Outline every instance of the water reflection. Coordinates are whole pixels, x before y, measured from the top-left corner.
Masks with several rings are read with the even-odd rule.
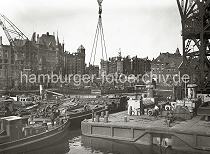
[[[65,154],[69,152],[70,150],[68,140],[68,138],[66,138],[66,139],[54,144],[47,147],[42,148],[34,151],[26,152],[21,153],[23,154]]]
[[[85,148],[89,148],[100,151],[101,153],[106,154],[159,154],[159,150],[157,151],[153,151],[153,149],[149,146],[142,146],[134,144],[131,144],[126,142],[122,142],[110,140],[97,138],[92,138],[84,136],[82,136],[81,140],[82,144]]]

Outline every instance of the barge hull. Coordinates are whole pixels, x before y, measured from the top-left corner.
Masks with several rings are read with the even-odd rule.
[[[186,150],[199,150],[210,151],[210,133],[203,129],[197,130],[192,128],[186,121],[184,124],[189,126],[189,128],[183,129],[180,128],[184,128],[182,123],[178,124],[174,126],[170,127],[163,125],[163,127],[157,122],[150,122],[155,124],[149,124],[144,124],[140,122],[133,122],[133,120],[129,122],[121,122],[112,120],[112,117],[111,117],[108,123],[103,123],[103,119],[98,122],[93,122],[90,120],[83,121],[81,124],[81,130],[83,135],[91,137],[103,138],[108,139],[115,140],[126,141],[137,144],[151,145],[155,144],[165,146],[170,146],[175,149]],[[193,123],[197,123],[196,119]],[[115,114],[113,117],[118,117]]]
[[[57,128],[54,130],[40,134],[28,137],[28,138],[16,141],[3,144],[0,145],[0,152],[3,154],[11,154],[19,152],[23,152],[32,151],[43,147],[48,146],[64,138],[68,132],[68,130],[70,125],[70,121],[67,121],[66,124],[62,125],[62,126]]]

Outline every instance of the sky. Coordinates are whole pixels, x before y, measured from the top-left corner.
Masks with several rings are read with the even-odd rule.
[[[102,6],[103,8],[102,18],[108,58],[109,57],[117,56],[119,51],[121,51],[123,57],[129,55],[143,58],[148,56],[150,59],[155,58],[162,52],[174,52],[178,46],[181,50],[182,43],[181,38],[181,21],[177,7],[176,0],[103,0]],[[97,0],[7,0],[1,2],[1,14],[4,14],[8,18],[29,38],[31,38],[33,32],[37,32],[38,34],[42,34],[48,32],[51,34],[58,34],[60,41],[65,43],[65,50],[72,52],[76,52],[77,48],[82,44],[86,50],[86,63],[89,63],[89,59],[91,52],[98,19],[98,5]],[[96,62],[98,65],[101,58],[102,58],[100,45],[98,47],[96,57]],[[3,42],[8,43],[7,39],[2,29],[0,29],[0,35],[3,36]]]

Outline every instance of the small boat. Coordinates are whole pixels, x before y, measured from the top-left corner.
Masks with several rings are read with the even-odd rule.
[[[52,126],[48,125],[47,122],[42,123],[42,125],[38,125],[35,123],[32,125],[28,125],[28,118],[21,117],[15,116],[9,116],[11,117],[7,117],[1,118],[1,122],[0,141],[0,153],[3,154],[10,154],[21,152],[25,152],[35,150],[55,143],[62,139],[68,131],[70,124],[70,120],[65,118],[61,119],[61,124],[56,124],[58,125]]]

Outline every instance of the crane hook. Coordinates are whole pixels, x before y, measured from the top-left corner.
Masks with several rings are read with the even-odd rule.
[[[101,5],[103,1],[104,0],[97,0],[97,1],[99,5],[100,7]]]
[[[102,11],[102,4],[103,0],[97,0],[99,7],[99,17],[101,17]]]

